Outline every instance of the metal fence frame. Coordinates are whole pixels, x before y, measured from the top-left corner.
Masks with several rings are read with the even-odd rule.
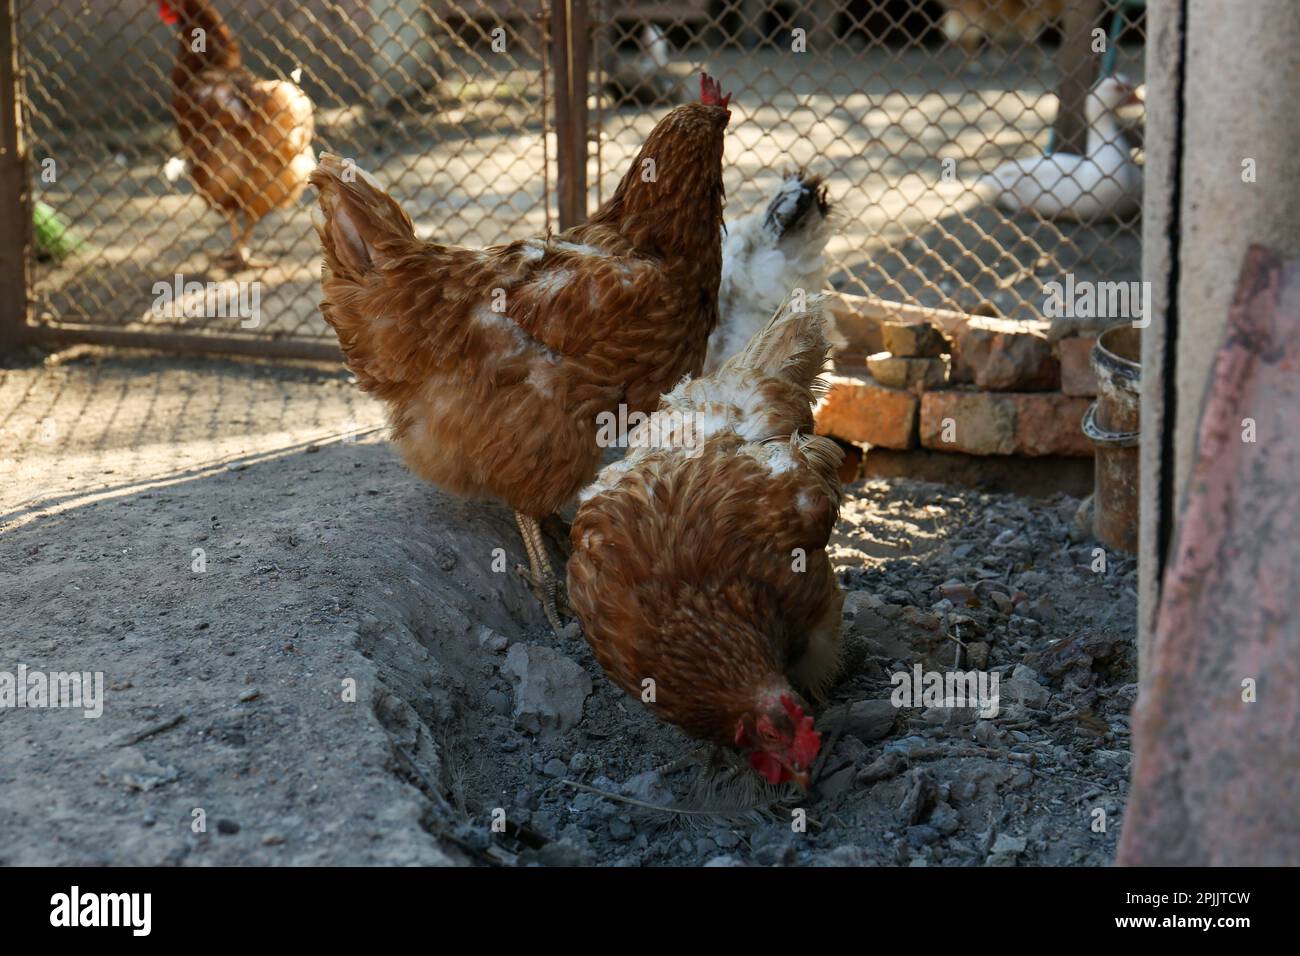
[[[150,331],[62,321],[56,324],[34,322],[32,288],[32,193],[30,160],[23,130],[24,81],[19,54],[17,0],[0,0],[0,223],[5,224],[0,234],[0,348],[30,344],[62,346],[78,343],[288,359],[335,360],[343,356],[333,336],[317,341],[305,338],[256,335],[194,333],[172,330]],[[542,141],[548,228],[551,216],[549,203],[554,192],[561,229],[585,220],[586,79],[587,59],[584,45],[573,40],[587,31],[586,0],[539,0],[534,18],[541,30]],[[547,142],[550,133],[557,136],[556,188],[552,191]],[[553,92],[547,89],[551,72],[556,78]],[[519,0],[520,11],[527,0]]]
[[[29,183],[20,105],[21,81],[18,66],[16,0],[0,0],[0,346],[24,342],[30,336],[27,268],[31,229]]]

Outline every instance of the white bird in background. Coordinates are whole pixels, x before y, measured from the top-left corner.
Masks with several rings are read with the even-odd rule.
[[[640,62],[642,67],[647,73],[665,69],[669,66],[671,50],[665,33],[657,24],[649,23],[644,26],[642,38],[643,55]]]
[[[976,189],[996,191],[995,200],[1000,207],[1014,212],[1032,210],[1047,218],[1088,220],[1131,213],[1141,204],[1142,171],[1133,160],[1130,148],[1114,113],[1125,104],[1138,101],[1135,89],[1124,76],[1117,74],[1101,79],[1088,94],[1085,108],[1089,126],[1085,156],[1061,152],[1006,162],[981,179]]]
[[[809,298],[821,292],[826,282],[825,247],[831,233],[829,221],[831,206],[821,177],[808,175],[802,170],[786,176],[766,207],[726,225],[723,241],[723,260],[719,293],[719,323],[711,336],[704,372],[709,373],[732,355],[740,351],[770,320],[775,311],[796,287],[805,290]]]
[[[636,57],[622,57],[614,50],[609,51],[605,59],[606,89],[614,99],[614,105],[652,105],[680,102],[682,90],[670,68],[671,50],[667,36],[662,28],[653,23],[645,23],[641,29]]]

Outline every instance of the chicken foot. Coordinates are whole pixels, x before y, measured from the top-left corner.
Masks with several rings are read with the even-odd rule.
[[[247,221],[238,211],[227,215],[232,237],[232,247],[218,257],[216,261],[218,266],[228,272],[233,273],[255,268],[263,268],[271,264],[262,260],[256,260],[251,257],[251,240],[254,223],[240,224]]]
[[[516,510],[515,516],[530,564],[530,569],[519,568],[521,575],[528,581],[541,604],[548,621],[557,637],[563,628],[557,608],[557,600],[560,596],[559,582],[549,558],[539,522],[535,519]]]

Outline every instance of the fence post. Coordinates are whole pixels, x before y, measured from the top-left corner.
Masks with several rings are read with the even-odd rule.
[[[588,13],[586,0],[553,0],[551,26],[553,51],[557,146],[557,204],[560,230],[565,230],[586,221],[587,185],[586,181],[588,113],[587,106],[588,62]]]
[[[1067,6],[1063,19],[1061,40],[1057,55],[1058,73],[1058,111],[1054,126],[1056,150],[1083,155],[1086,151],[1087,123],[1085,112],[1086,98],[1098,71],[1099,57],[1091,52],[1092,31],[1098,24],[1102,10],[1102,0],[1077,0]]]
[[[27,255],[32,224],[26,158],[23,142],[19,68],[17,61],[16,0],[0,0],[0,347],[15,344],[28,337]]]

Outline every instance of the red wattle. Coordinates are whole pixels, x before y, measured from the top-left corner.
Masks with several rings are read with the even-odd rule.
[[[770,754],[760,751],[756,751],[750,754],[751,766],[773,786],[781,782],[784,769],[776,758]]]

